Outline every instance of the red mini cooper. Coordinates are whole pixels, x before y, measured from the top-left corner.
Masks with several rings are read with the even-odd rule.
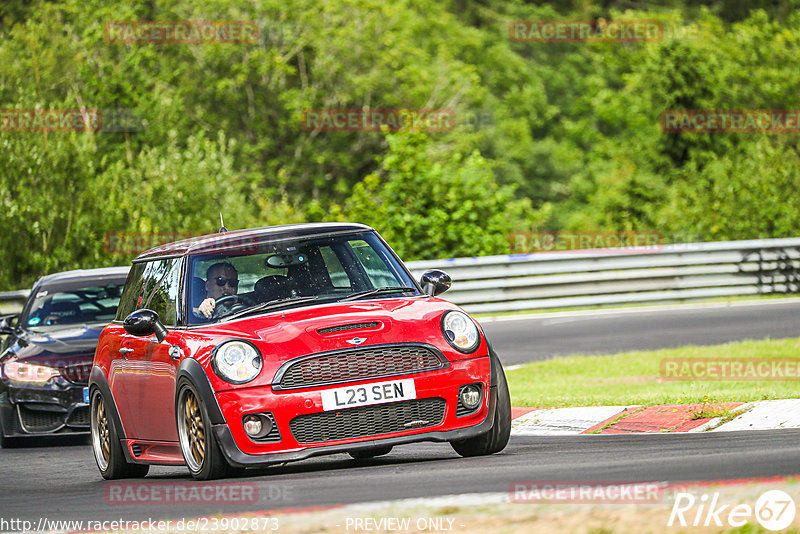
[[[100,335],[90,378],[91,428],[94,456],[104,479],[144,476],[151,464],[186,465],[196,479],[218,478],[242,468],[295,461],[323,454],[347,453],[358,460],[389,453],[394,445],[423,441],[447,441],[462,457],[497,453],[507,445],[510,432],[510,399],[502,366],[476,322],[454,304],[434,297],[450,287],[450,278],[442,271],[427,271],[418,283],[376,231],[362,224],[296,224],[228,232],[182,241],[149,250],[134,260],[114,320]]]

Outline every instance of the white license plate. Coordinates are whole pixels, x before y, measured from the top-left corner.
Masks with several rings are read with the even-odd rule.
[[[83,390],[83,402],[87,404],[88,404],[90,399],[89,396],[89,389],[88,387],[84,387]]]
[[[349,386],[327,390],[321,392],[324,411],[337,410],[354,407],[407,400],[416,398],[414,379],[403,379],[401,380],[390,381],[354,386]]]

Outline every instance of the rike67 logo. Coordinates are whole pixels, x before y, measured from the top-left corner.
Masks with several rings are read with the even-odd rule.
[[[757,522],[765,529],[772,531],[778,531],[786,529],[794,520],[796,513],[795,503],[791,496],[780,490],[769,490],[762,494],[756,501],[754,506],[744,503],[733,504],[722,502],[719,493],[710,494],[705,493],[698,497],[691,493],[677,492],[667,525],[670,527],[674,525],[699,527],[718,526],[742,527],[747,523]]]

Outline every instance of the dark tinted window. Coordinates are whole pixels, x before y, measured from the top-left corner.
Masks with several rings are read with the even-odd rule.
[[[133,265],[129,273],[119,305],[117,313],[116,319],[121,321],[140,306],[143,293],[143,275],[146,264],[142,263],[138,263]]]
[[[21,322],[25,327],[44,328],[54,326],[98,322],[109,322],[114,319],[122,290],[122,280],[114,281],[106,281],[99,285],[97,281],[86,280],[84,287],[40,288],[32,295]]]
[[[180,284],[180,278],[181,262],[179,257],[178,258],[149,262],[144,274],[144,298],[142,307],[157,312],[163,325],[177,325],[178,291]]]

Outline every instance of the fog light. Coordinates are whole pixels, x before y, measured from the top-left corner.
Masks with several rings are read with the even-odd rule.
[[[460,393],[460,400],[464,407],[471,410],[477,407],[481,401],[481,391],[476,385],[468,385],[463,387]]]
[[[244,420],[244,427],[248,435],[252,437],[258,436],[261,432],[263,428],[262,422],[260,418],[254,415],[247,415]]]

